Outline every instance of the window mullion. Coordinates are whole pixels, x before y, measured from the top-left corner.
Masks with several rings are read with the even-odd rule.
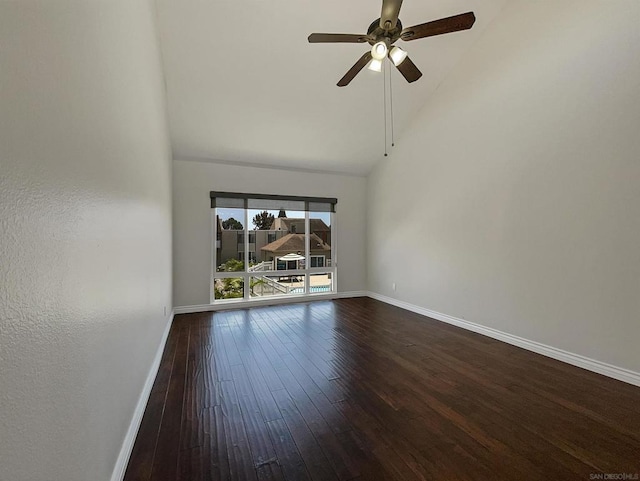
[[[244,284],[243,294],[244,300],[250,300],[250,278],[248,274],[249,264],[249,218],[248,201],[249,200],[245,199],[244,208],[244,225],[245,229],[244,236],[244,265],[243,286]]]
[[[331,240],[331,265],[331,269],[333,280],[333,291],[337,292],[337,233],[337,229],[336,216],[334,212],[330,212],[330,216],[331,230],[330,234]]]
[[[212,231],[212,237],[213,241],[212,250],[211,278],[209,291],[210,297],[210,303],[212,303],[215,299],[214,291],[215,277],[217,266],[218,233],[217,208],[213,208]]]
[[[308,207],[308,203],[307,201],[305,211],[305,277],[305,286],[304,293],[310,293],[310,279],[309,270],[311,265],[310,262],[310,220]]]

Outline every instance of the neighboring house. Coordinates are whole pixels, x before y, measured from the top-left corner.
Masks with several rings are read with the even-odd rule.
[[[305,234],[290,233],[269,244],[262,247],[263,261],[276,261],[276,269],[280,270],[287,269],[296,269],[305,264],[303,260],[288,260],[284,257],[292,254],[296,255],[304,256],[305,248]],[[330,264],[331,246],[325,242],[313,232],[310,236],[310,267],[324,267]]]
[[[289,233],[305,233],[305,219],[301,218],[276,218],[272,224],[269,230],[280,231],[286,231]],[[309,219],[310,225],[310,232],[317,235],[324,243],[331,244],[330,234],[331,230],[322,219],[312,218]]]
[[[304,256],[305,218],[286,218],[275,218],[269,230],[249,230],[249,262],[258,263],[265,261],[272,261],[287,254],[298,254]],[[230,259],[236,259],[244,261],[244,230],[223,229],[221,218],[217,217],[216,260],[218,266]],[[310,243],[311,267],[322,267],[330,265],[331,251],[331,230],[322,219],[309,219],[310,225]],[[295,262],[279,262],[276,268],[283,269],[288,268],[295,269]],[[286,264],[294,267],[282,267]],[[286,238],[285,242],[279,242]]]
[[[217,236],[217,263],[221,264],[230,259],[236,259],[244,261],[244,230],[226,229],[221,229],[219,224]],[[248,231],[249,239],[249,262],[258,263],[263,261],[261,253],[261,249],[266,245],[273,242],[287,234],[287,231],[255,230]]]

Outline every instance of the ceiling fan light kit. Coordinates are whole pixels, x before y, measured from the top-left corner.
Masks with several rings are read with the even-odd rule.
[[[395,46],[390,50],[389,56],[396,67],[398,66],[405,60],[408,55],[408,53],[399,47]]]
[[[386,43],[383,41],[379,41],[373,45],[371,51],[371,55],[374,60],[382,61],[386,57],[388,50]]]
[[[474,13],[470,12],[425,23],[406,28],[402,26],[399,16],[402,0],[383,0],[380,18],[371,23],[366,35],[350,34],[313,33],[308,38],[309,43],[369,43],[372,47],[370,51],[366,52],[340,80],[337,85],[341,87],[348,85],[365,66],[374,71],[381,71],[384,58],[389,58],[407,81],[411,83],[419,79],[423,75],[408,56],[407,52],[398,47],[393,45],[397,40],[409,41],[469,29],[473,26],[475,19]]]
[[[373,58],[368,64],[367,68],[372,71],[379,72],[383,71],[382,70],[382,60]]]

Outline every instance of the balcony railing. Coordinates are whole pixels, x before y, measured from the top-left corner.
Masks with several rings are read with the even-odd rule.
[[[248,272],[257,272],[274,270],[273,267],[273,262],[271,261],[263,261],[258,264],[251,266],[248,268]]]

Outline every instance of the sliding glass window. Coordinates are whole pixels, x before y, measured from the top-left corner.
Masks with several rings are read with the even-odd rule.
[[[318,294],[334,292],[336,283],[335,209],[338,199],[332,198],[302,197],[220,192],[211,192],[214,246],[212,250],[213,260],[211,287],[211,302],[225,302],[230,299],[250,300],[263,298]]]

